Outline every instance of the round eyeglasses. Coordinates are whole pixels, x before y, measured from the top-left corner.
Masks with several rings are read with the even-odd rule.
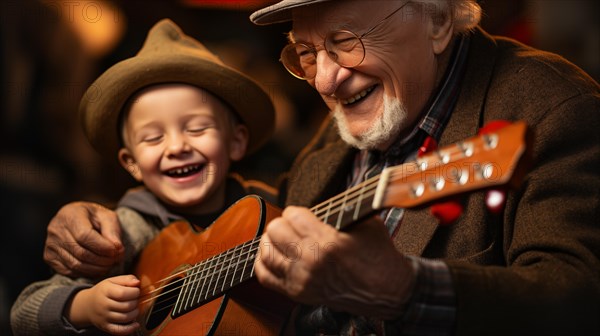
[[[407,5],[411,1],[408,1],[388,15],[360,36],[348,30],[339,30],[328,33],[325,38],[322,46],[330,59],[342,67],[351,68],[355,67],[361,64],[365,58],[366,54],[365,48],[362,39],[394,14]],[[280,60],[286,69],[294,76],[303,80],[309,80],[316,77],[317,67],[316,63],[318,50],[316,46],[298,42],[288,44],[284,47],[281,53]]]

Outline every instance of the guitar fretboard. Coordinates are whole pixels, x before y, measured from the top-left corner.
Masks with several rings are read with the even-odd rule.
[[[260,237],[251,240],[196,264],[190,267],[184,278],[179,295],[172,314],[174,318],[184,314],[222,295],[231,288],[251,278],[254,274],[254,264],[259,245]]]

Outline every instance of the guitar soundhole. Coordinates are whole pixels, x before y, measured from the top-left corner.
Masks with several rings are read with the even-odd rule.
[[[146,323],[146,330],[152,330],[159,326],[169,315],[177,300],[177,298],[181,289],[181,278],[176,278],[169,283],[157,297],[148,315]]]

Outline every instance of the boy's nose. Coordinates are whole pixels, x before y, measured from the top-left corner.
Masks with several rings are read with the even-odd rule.
[[[191,151],[191,147],[184,137],[179,135],[175,136],[170,137],[168,145],[166,149],[166,154],[169,156],[176,156]]]

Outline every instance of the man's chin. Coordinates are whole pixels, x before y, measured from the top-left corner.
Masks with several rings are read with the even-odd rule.
[[[378,149],[386,142],[385,139],[378,139],[366,138],[361,134],[353,134],[345,130],[338,132],[343,141],[347,143],[347,144],[360,150],[373,150]]]

